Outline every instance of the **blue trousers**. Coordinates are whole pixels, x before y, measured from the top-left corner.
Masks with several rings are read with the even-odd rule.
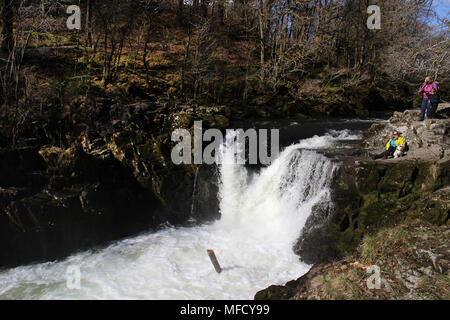
[[[433,111],[430,103],[428,99],[424,98],[422,101],[421,108],[420,117],[420,121],[423,121],[425,117],[425,109],[426,111],[428,120],[433,118]]]

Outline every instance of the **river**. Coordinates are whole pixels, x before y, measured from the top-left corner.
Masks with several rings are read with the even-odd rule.
[[[283,147],[278,158],[270,165],[257,171],[236,163],[233,142],[222,146],[223,163],[218,167],[220,212],[222,218],[211,223],[190,227],[168,227],[156,232],[151,232],[115,242],[108,247],[76,253],[63,260],[17,267],[0,271],[0,299],[252,299],[256,292],[272,284],[282,284],[307,272],[311,266],[302,262],[292,249],[314,205],[322,201],[330,201],[330,181],[337,164],[324,156],[322,151],[338,148],[350,148],[361,139],[361,130],[367,129],[375,120],[340,120],[327,121],[320,120],[269,122],[256,122],[246,126],[265,128],[280,127],[280,140]],[[216,273],[207,254],[207,249],[214,249],[223,270],[220,274]],[[72,279],[79,271],[79,284]]]

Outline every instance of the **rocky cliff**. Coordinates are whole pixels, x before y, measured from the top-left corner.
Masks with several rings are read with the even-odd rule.
[[[314,264],[310,271],[298,279],[281,286],[272,286],[257,293],[255,299],[449,299],[450,251],[449,243],[450,166],[448,105],[442,105],[439,110],[437,119],[418,122],[418,110],[408,110],[402,113],[395,113],[388,123],[374,125],[366,134],[359,156],[340,159],[341,165],[334,182],[333,204],[315,208],[294,248],[304,261]],[[410,146],[407,156],[401,158],[372,161],[367,159],[368,154],[381,151],[394,130],[400,130]],[[369,288],[372,274],[379,271],[381,282]]]
[[[228,126],[227,109],[223,107],[209,108],[181,106],[169,111],[165,105],[145,102],[124,106],[119,104],[111,105],[111,101],[97,101],[96,106],[74,103],[66,118],[68,148],[51,145],[0,150],[0,263],[0,267],[17,265],[60,258],[78,250],[86,249],[141,232],[150,230],[167,223],[175,225],[211,220],[218,216],[217,188],[214,177],[215,171],[210,166],[174,165],[170,158],[172,143],[170,133],[176,128],[192,128],[194,120],[203,119],[205,127],[223,128]],[[110,113],[99,112],[106,108]]]

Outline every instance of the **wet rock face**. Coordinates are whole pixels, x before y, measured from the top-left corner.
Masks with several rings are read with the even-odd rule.
[[[400,223],[405,220],[419,217],[424,220],[440,225],[448,222],[448,216],[449,198],[446,189],[450,181],[450,161],[434,163],[426,162],[399,162],[395,163],[367,161],[363,162],[344,164],[340,168],[335,181],[332,196],[334,207],[314,208],[294,249],[301,259],[309,263],[313,263],[341,257],[355,249],[364,235],[384,227]]]
[[[335,206],[331,203],[321,203],[312,207],[312,212],[309,218],[308,218],[302,231],[300,237],[294,247],[294,251],[301,257],[301,260],[309,264],[315,263],[316,261],[325,260],[330,257],[333,257],[337,255],[333,247],[329,245],[337,240],[335,234],[330,231],[332,220],[336,215],[334,214]]]
[[[185,129],[193,133],[193,126],[195,121],[202,121],[203,129],[214,128],[221,130],[228,128],[232,114],[230,107],[224,106],[214,106],[178,105],[170,110],[170,112],[161,113],[161,109],[150,108],[152,111],[141,111],[149,118],[154,118],[153,122],[159,121],[160,130],[145,128],[145,122],[141,116],[135,119],[133,115],[134,109],[130,111],[131,115],[126,116],[126,125],[106,139],[106,149],[112,153],[116,159],[131,169],[138,182],[145,188],[152,191],[161,201],[164,213],[169,223],[180,224],[194,220],[198,222],[208,221],[219,217],[217,190],[217,171],[215,166],[202,165],[174,164],[171,159],[171,152],[176,143],[171,141],[171,133],[177,129]]]
[[[46,182],[44,177],[39,173],[46,168],[46,164],[37,152],[37,148],[21,148],[23,149],[11,150],[0,150],[0,182],[3,187],[33,187],[38,189]]]
[[[154,193],[162,203],[161,211],[163,211],[167,221],[173,224],[182,224],[193,219],[199,222],[211,220],[219,217],[217,191],[216,167],[204,165],[198,166],[185,164],[175,165],[171,159],[171,147],[175,144],[170,141],[170,135],[150,136],[142,132],[130,131],[123,131],[115,134],[106,147],[114,156],[120,162],[131,169],[136,179],[142,187]]]
[[[179,107],[169,113],[166,107],[148,101],[122,106],[112,101],[98,101],[87,113],[92,115],[94,120],[83,126],[86,116],[81,113],[75,113],[70,116],[75,124],[84,128],[67,148],[48,146],[0,152],[0,237],[4,249],[0,254],[0,266],[21,264],[57,258],[75,251],[148,230],[166,222],[176,225],[197,222],[205,222],[219,217],[216,168],[211,166],[173,165],[170,155],[174,143],[170,140],[172,129],[181,128],[192,130],[193,120],[204,120],[204,127],[228,127],[230,110],[225,107],[208,108],[204,107]],[[97,114],[93,110],[104,110]]]

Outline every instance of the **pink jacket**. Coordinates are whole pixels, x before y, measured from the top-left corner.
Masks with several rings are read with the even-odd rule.
[[[438,90],[438,85],[435,83],[430,84],[424,83],[421,87],[419,91],[419,94],[423,93],[423,97],[428,99],[427,94],[430,94],[432,89],[434,88],[437,92]]]

